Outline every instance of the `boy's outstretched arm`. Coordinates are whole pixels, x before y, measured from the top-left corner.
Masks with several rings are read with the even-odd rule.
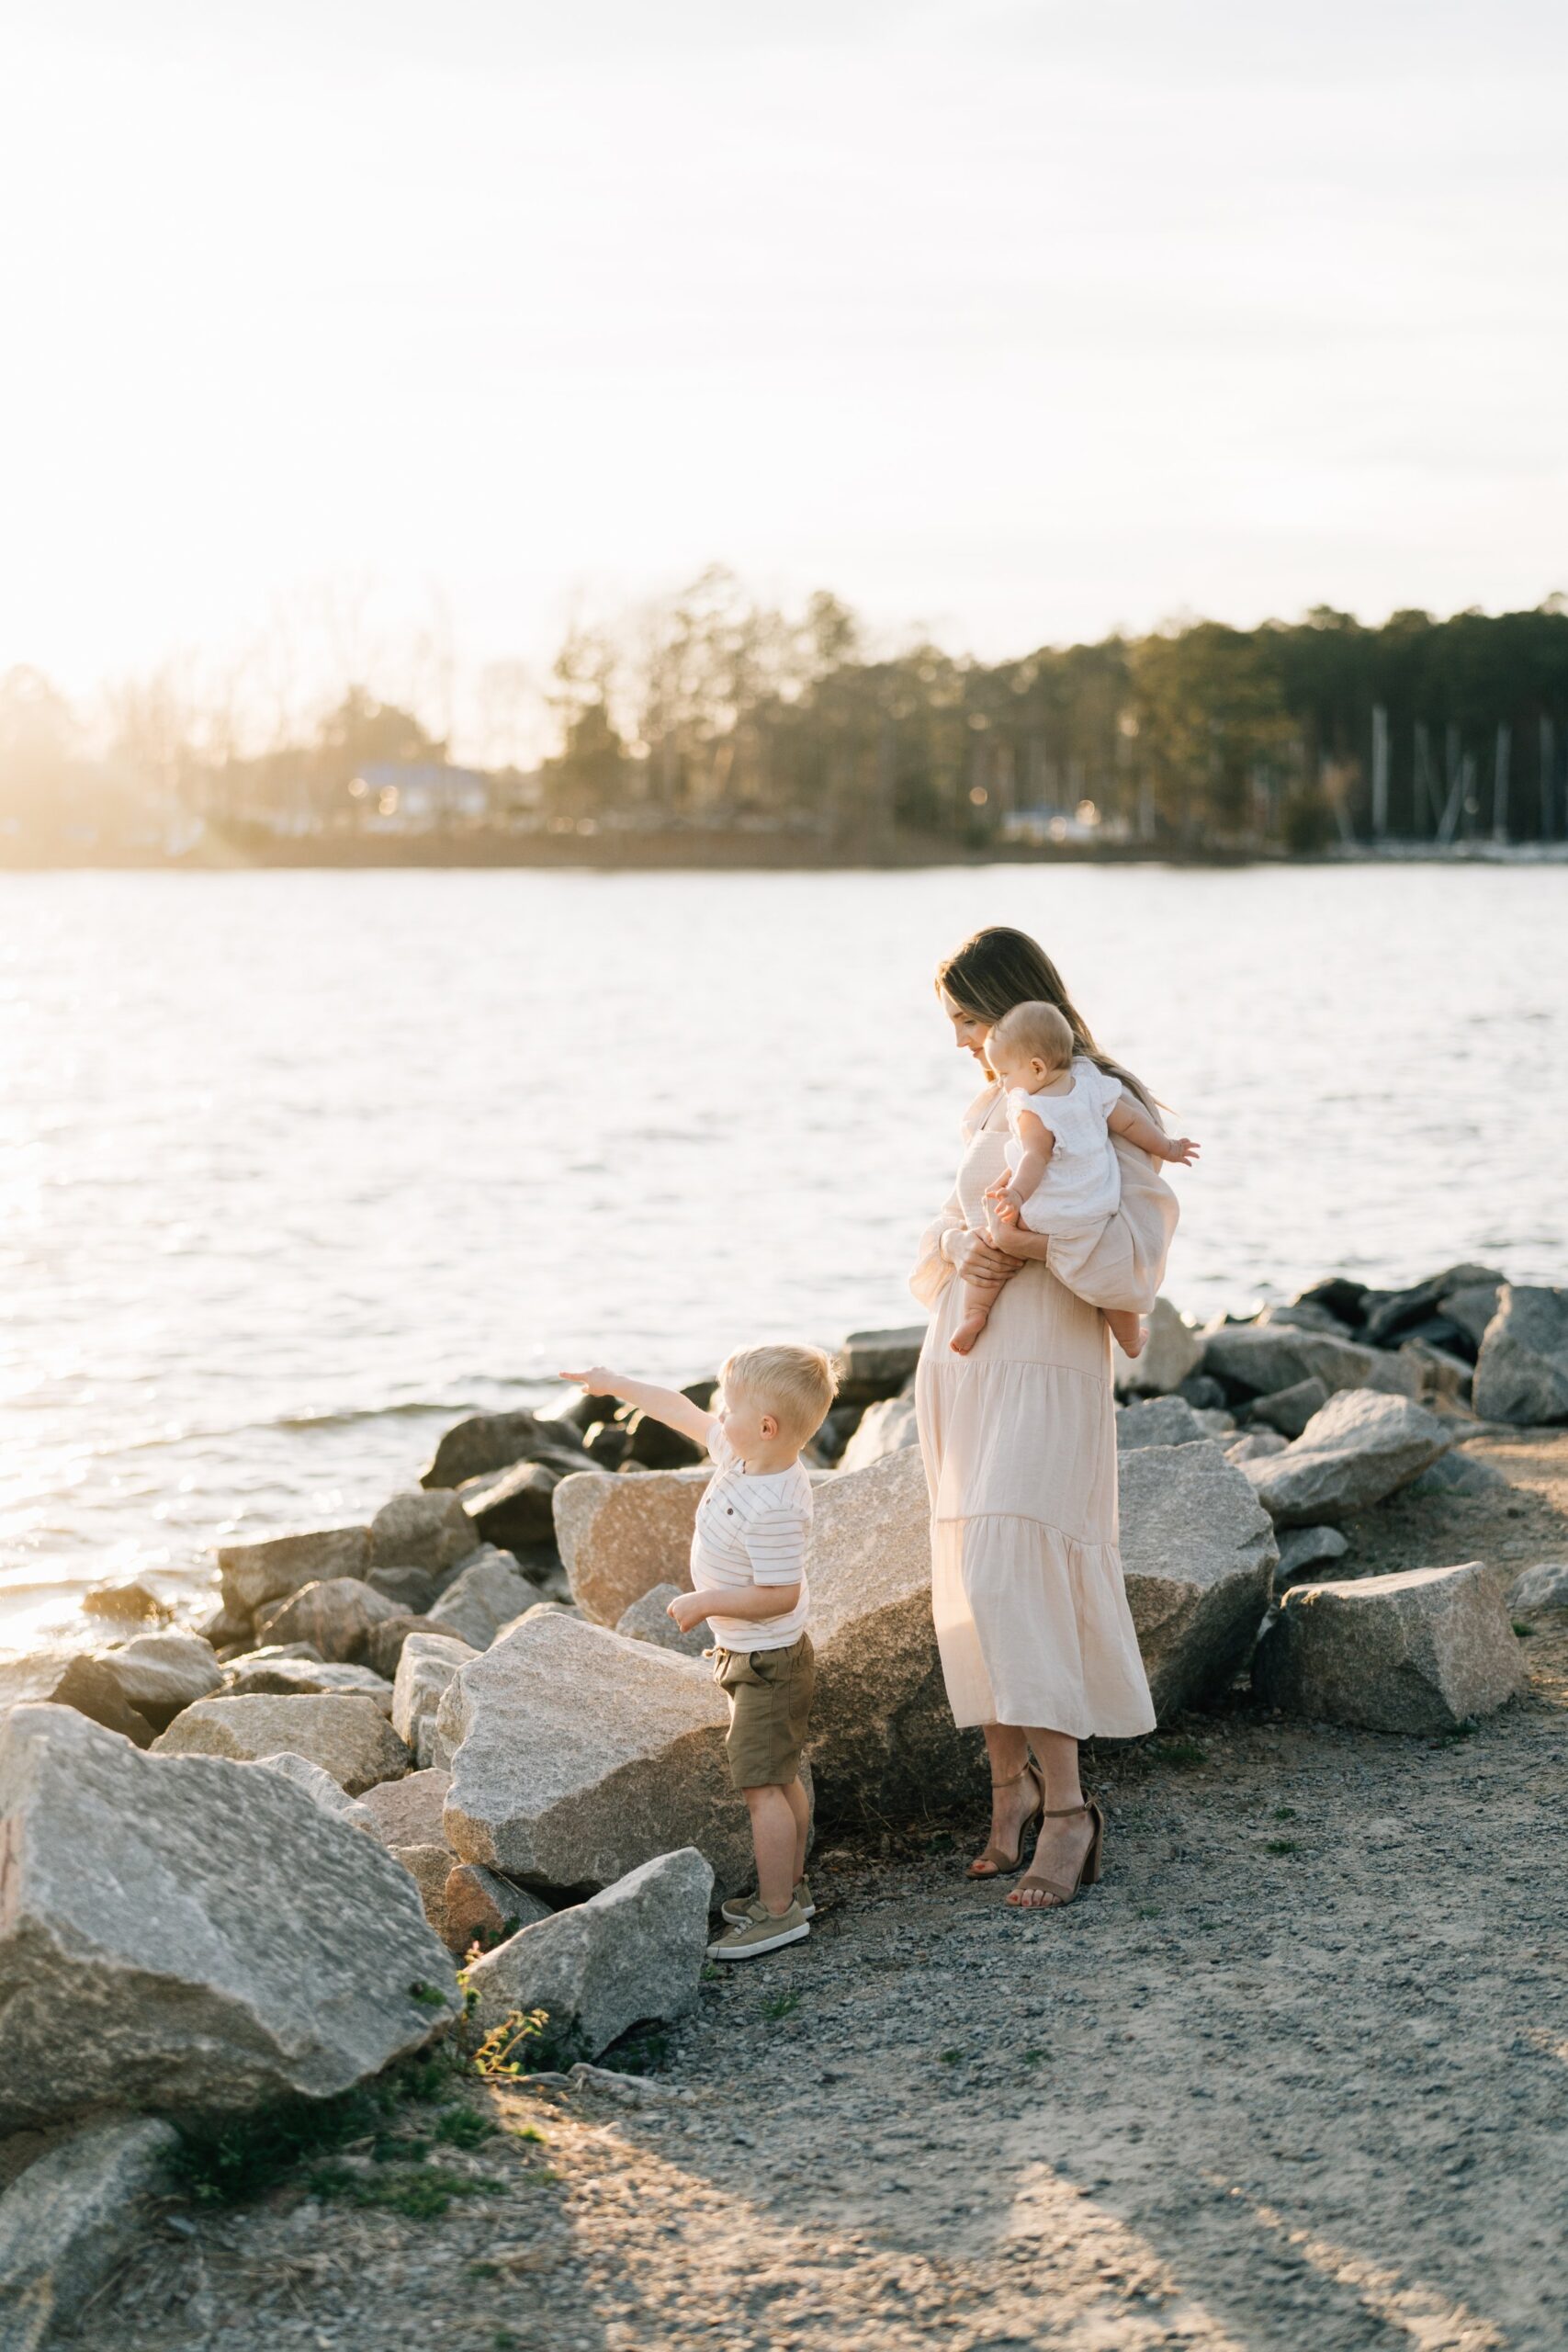
[[[1108,1114],[1107,1125],[1111,1131],[1122,1136],[1140,1149],[1165,1161],[1190,1164],[1198,1159],[1200,1147],[1191,1138],[1168,1136],[1123,1098]]]
[[[630,1378],[601,1365],[581,1372],[562,1371],[558,1377],[581,1386],[592,1395],[613,1395],[693,1439],[697,1444],[705,1446],[713,1414],[676,1391]]]

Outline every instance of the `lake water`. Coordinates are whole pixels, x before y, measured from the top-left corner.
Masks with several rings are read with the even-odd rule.
[[[1204,1148],[1200,1167],[1175,1174],[1184,1206],[1167,1289],[1189,1312],[1243,1307],[1340,1268],[1394,1283],[1464,1257],[1498,1261],[1518,1280],[1568,1278],[1568,873],[1362,867],[1228,871],[1013,866],[895,874],[629,876],[513,872],[0,875],[0,1649],[66,1620],[85,1582],[136,1570],[188,1591],[215,1537],[365,1513],[416,1476],[440,1428],[464,1409],[532,1398],[557,1363],[604,1357],[653,1375],[695,1376],[735,1343],[770,1333],[833,1340],[848,1328],[913,1320],[904,1281],[919,1231],[946,1193],[975,1066],[955,1053],[931,991],[935,960],[981,922],[1019,923],[1047,943],[1103,1045],[1142,1073]]]

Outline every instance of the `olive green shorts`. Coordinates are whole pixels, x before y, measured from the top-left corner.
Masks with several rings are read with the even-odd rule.
[[[808,1634],[803,1634],[792,1646],[742,1653],[717,1647],[714,1653],[714,1678],[728,1697],[731,1716],[725,1747],[733,1786],[736,1790],[787,1784],[796,1777],[807,1731],[815,1679],[814,1654]]]

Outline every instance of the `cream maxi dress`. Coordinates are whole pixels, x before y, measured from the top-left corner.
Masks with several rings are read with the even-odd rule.
[[[933,1614],[950,1705],[959,1726],[994,1723],[1051,1729],[1074,1736],[1132,1737],[1154,1728],[1155,1715],[1124,1592],[1118,1543],[1116,1454],[1109,1332],[1099,1309],[1066,1289],[1042,1261],[1029,1261],[1000,1292],[985,1331],[966,1358],[947,1344],[962,1312],[962,1283],[940,1251],[943,1235],[955,1227],[985,1227],[982,1193],[1002,1170],[1009,1133],[1004,1095],[992,1085],[972,1103],[961,1126],[964,1148],[953,1195],[924,1236],[910,1288],[933,1315],[916,1374],[917,1422],[931,1496]],[[1073,1276],[1100,1304],[1147,1310],[1154,1305],[1178,1211],[1175,1198],[1147,1157],[1113,1136],[1122,1179],[1122,1205]]]

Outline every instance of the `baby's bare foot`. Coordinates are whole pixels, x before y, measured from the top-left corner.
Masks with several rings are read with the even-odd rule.
[[[950,1340],[950,1348],[953,1351],[966,1356],[987,1327],[987,1317],[968,1316],[964,1318],[953,1332]]]

